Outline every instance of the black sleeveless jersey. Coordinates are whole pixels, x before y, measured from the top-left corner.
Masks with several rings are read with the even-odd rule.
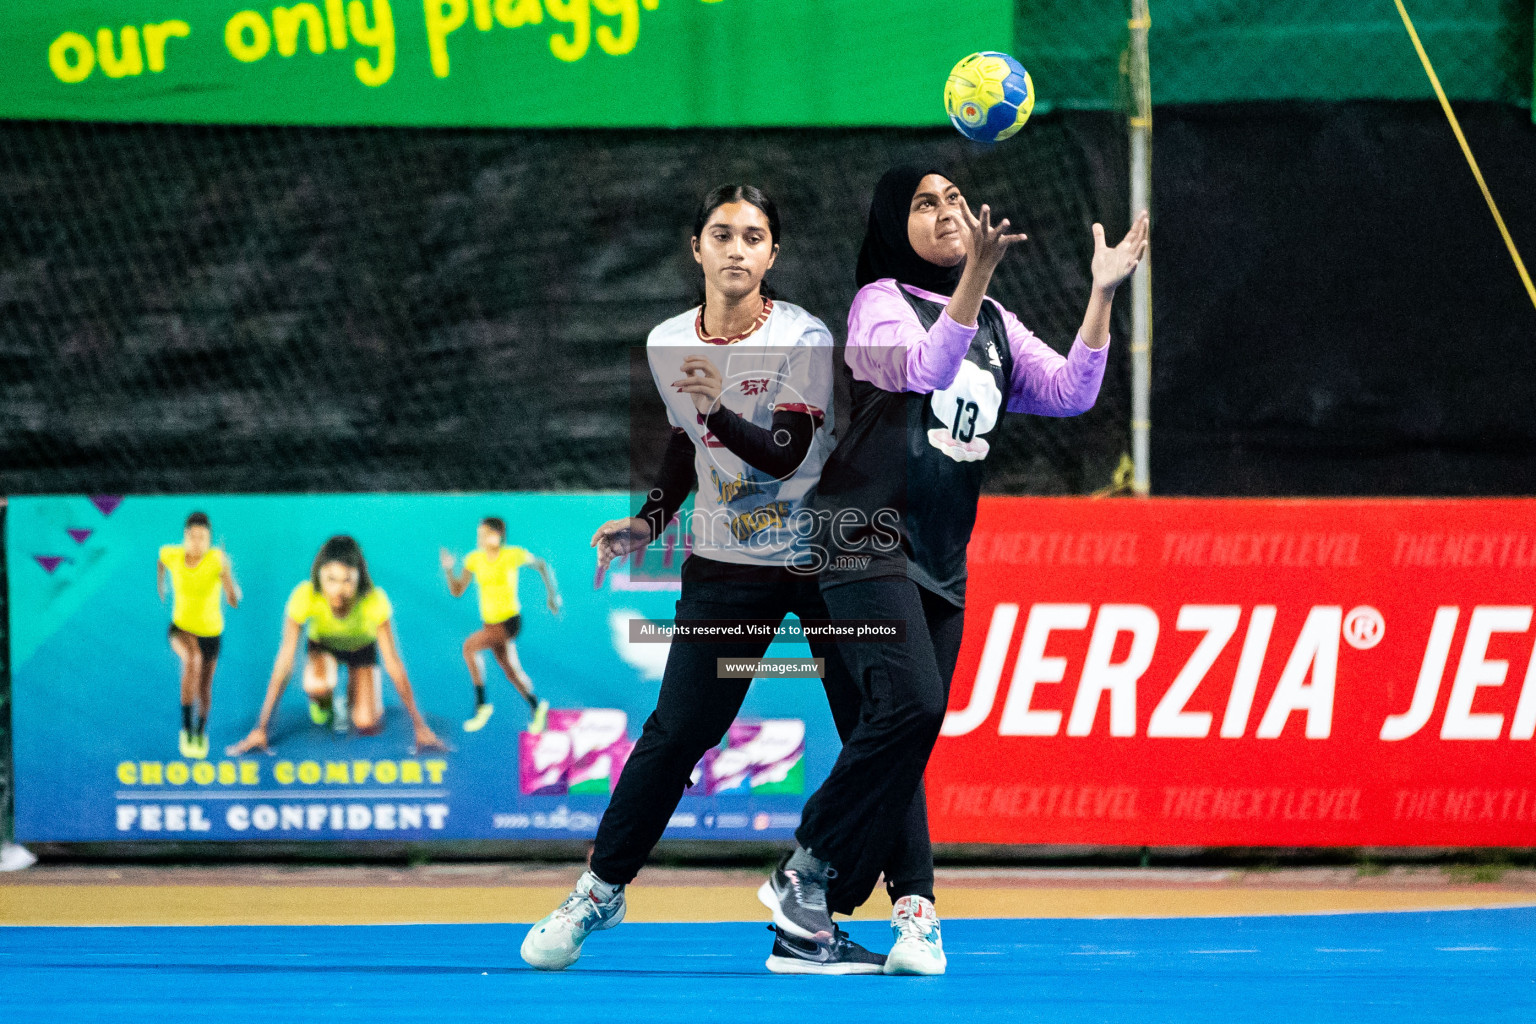
[[[1013,360],[1002,316],[994,304],[984,301],[978,319],[978,329],[950,387],[932,393],[890,392],[854,377],[843,361],[851,402],[838,441],[824,468],[813,504],[817,518],[817,548],[826,555],[822,586],[877,576],[904,575],[960,607],[964,604],[967,547],[974,527],[989,447],[985,436],[997,424],[1009,392]],[[931,329],[946,307],[899,289],[925,330]]]

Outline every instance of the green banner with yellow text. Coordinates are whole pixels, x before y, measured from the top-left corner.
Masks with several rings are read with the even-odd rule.
[[[47,3],[7,4],[0,12],[0,117],[225,123],[459,126],[540,126],[925,125],[945,123],[941,92],[948,70],[958,58],[980,49],[1008,49],[1014,36],[1011,0],[946,0],[941,13],[927,0],[365,0],[305,0],[270,6],[245,0],[51,0]]]

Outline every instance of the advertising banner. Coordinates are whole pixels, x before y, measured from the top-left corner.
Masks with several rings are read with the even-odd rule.
[[[550,839],[590,837],[657,694],[669,644],[631,641],[630,620],[672,618],[683,551],[673,527],[638,564],[611,571],[595,588],[590,537],[600,523],[628,514],[626,494],[497,494],[117,497],[12,497],[6,519],[12,658],[16,836],[19,841],[179,840]],[[828,773],[839,746],[820,683],[812,677],[756,680],[730,734],[703,758],[666,834],[668,838],[784,839],[796,828],[804,799]],[[285,685],[271,710],[265,746],[227,754],[258,725],[274,674]],[[809,648],[799,641],[774,643],[769,657],[805,658]],[[477,664],[490,711],[478,710],[470,664]],[[426,732],[414,728],[402,695],[409,688]],[[532,706],[513,686],[516,674],[548,708]],[[291,669],[275,673],[291,635]],[[350,586],[340,605],[332,609],[333,588]],[[351,551],[367,572],[349,574]]]
[[[947,718],[926,777],[934,839],[939,842],[1200,845],[1536,845],[1536,662],[1532,658],[1536,596],[1536,500],[1126,500],[984,498],[971,547],[966,629]]]
[[[239,0],[99,0],[66,4],[7,4],[0,17],[0,117],[261,124],[570,127],[945,125],[942,91],[949,69],[958,58],[980,49],[1009,49],[1013,36],[1012,4],[1005,0],[950,1],[941,12],[921,0],[854,0],[809,5],[799,0],[322,0],[266,5]]]

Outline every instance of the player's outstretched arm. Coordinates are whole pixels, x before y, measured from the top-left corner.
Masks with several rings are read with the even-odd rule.
[[[271,718],[292,673],[302,624],[294,621],[285,615],[282,639],[274,663],[265,698],[255,727],[243,740],[226,748],[227,756],[237,756],[254,749],[271,754],[267,731]]]
[[[395,687],[405,709],[412,721],[414,732],[414,744],[416,752],[428,750],[445,750],[446,746],[433,732],[425,721],[415,702],[412,687],[400,656],[394,635],[391,621],[385,621],[379,628],[377,640],[379,651],[385,670]]]
[[[958,203],[964,224],[960,233],[966,252],[965,265],[959,282],[947,306],[950,318],[967,327],[975,325],[993,273],[1011,245],[1025,240],[1027,236],[1021,233],[1008,234],[1010,223],[1006,218],[993,226],[990,208],[986,203],[981,206],[979,216],[972,214],[967,203],[962,199]]]
[[[531,565],[540,576],[546,592],[546,603],[549,610],[552,614],[559,615],[563,604],[559,591],[553,568],[548,561],[538,556],[532,556]]]
[[[471,576],[467,569],[455,574],[457,560],[447,548],[440,548],[439,560],[447,581],[450,595],[455,598],[461,597],[467,590]]]
[[[156,584],[157,592],[160,602],[164,603],[167,597],[166,576],[166,568],[164,564],[157,559],[156,568]]]
[[[221,581],[225,598],[231,609],[238,608],[243,594],[234,576],[231,562],[227,554],[220,550],[223,566],[221,573]]]
[[[1149,213],[1143,210],[1137,217],[1124,238],[1114,248],[1107,245],[1102,225],[1097,223],[1092,226],[1095,248],[1091,267],[1093,284],[1088,305],[1079,335],[1090,349],[1100,349],[1108,344],[1112,302],[1117,289],[1135,270],[1146,251],[1149,231]]]
[[[642,550],[665,530],[695,485],[694,444],[683,429],[673,428],[662,458],[658,476],[638,516],[612,520],[599,527],[592,537],[591,544],[598,552],[598,568],[593,587],[599,588],[611,561]]]
[[[652,539],[651,525],[646,519],[638,517],[628,517],[609,521],[600,526],[592,537],[591,546],[597,549],[599,566],[606,571],[613,558],[620,558],[646,547]]]

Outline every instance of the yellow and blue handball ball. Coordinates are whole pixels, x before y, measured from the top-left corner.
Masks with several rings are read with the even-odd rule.
[[[958,62],[950,72],[944,93],[946,111],[956,129],[972,140],[992,144],[1009,138],[1022,128],[1031,114],[1035,99],[1031,78],[1023,66],[1009,54],[992,51],[984,51],[969,55]]]

